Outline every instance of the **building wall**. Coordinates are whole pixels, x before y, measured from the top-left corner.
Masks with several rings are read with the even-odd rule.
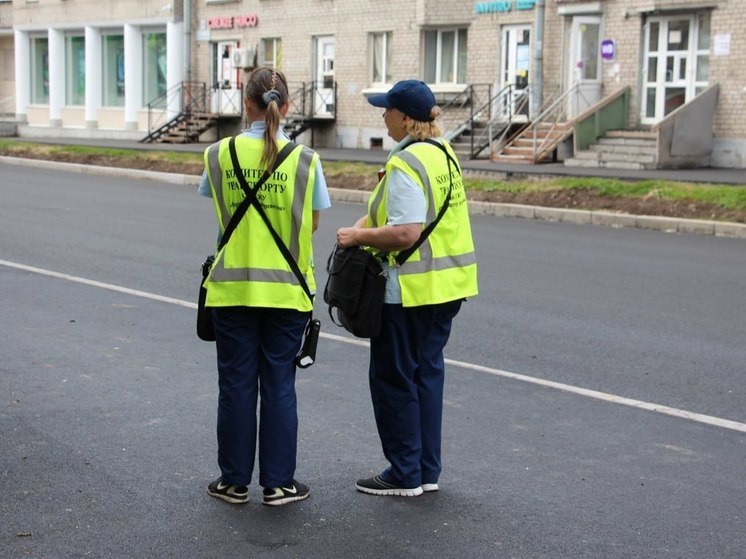
[[[383,139],[385,149],[392,146],[382,122],[381,111],[368,105],[366,95],[387,90],[384,86],[371,85],[371,32],[391,32],[393,49],[391,61],[392,81],[423,77],[423,28],[460,27],[468,29],[467,84],[497,87],[499,80],[502,29],[508,25],[530,25],[534,41],[536,11],[529,0],[520,1],[530,9],[520,9],[518,0],[488,3],[504,7],[478,14],[477,1],[409,0],[240,0],[217,3],[195,0],[191,2],[190,62],[184,77],[212,85],[214,60],[213,44],[218,41],[237,41],[244,47],[258,47],[264,37],[282,39],[282,68],[292,85],[314,79],[314,38],[327,35],[336,37],[335,79],[338,84],[336,122],[315,132],[312,139],[317,146],[367,148],[373,139]],[[615,59],[601,64],[603,96],[628,85],[631,89],[630,127],[640,126],[642,79],[643,26],[648,16],[711,9],[711,51],[716,37],[731,39],[728,53],[711,53],[709,83],[721,85],[714,126],[716,153],[712,155],[715,164],[746,167],[746,117],[743,107],[746,100],[746,33],[741,22],[746,21],[746,0],[545,0],[544,44],[543,55],[545,100],[568,86],[570,67],[568,52],[572,13],[595,13],[602,16],[601,38],[615,40]],[[181,21],[183,4],[180,0],[122,0],[118,1],[78,0],[28,2],[16,0],[11,4],[13,29],[83,29],[88,25],[104,28],[129,23],[140,25]],[[15,76],[12,52],[12,29],[0,35],[0,98],[12,95]],[[256,25],[226,29],[209,29],[212,18],[256,15]],[[117,110],[100,110],[98,127],[116,127],[125,119]],[[465,87],[461,86],[433,86],[442,99]],[[44,121],[41,107],[29,112],[29,123],[38,124]],[[67,123],[76,125],[81,119],[76,111],[66,111]],[[8,17],[7,5],[0,4],[0,28]],[[138,115],[139,127],[144,127],[142,111]],[[301,139],[312,141],[308,133]]]

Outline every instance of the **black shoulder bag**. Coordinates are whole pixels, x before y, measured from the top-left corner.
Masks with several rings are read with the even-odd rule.
[[[250,206],[254,205],[257,211],[269,229],[278,247],[298,279],[309,299],[313,302],[313,297],[307,284],[297,264],[269,221],[261,205],[256,197],[256,193],[278,167],[298,145],[289,141],[280,151],[272,168],[267,170],[252,188],[248,186],[239,164],[235,146],[235,138],[230,138],[229,149],[236,176],[246,196],[236,209],[229,222],[224,232],[216,253],[220,251],[226,244],[240,221]],[[311,319],[306,327],[304,344],[296,359],[297,366],[301,368],[309,367],[315,360],[315,353],[320,327],[320,321]],[[215,339],[209,307],[203,306],[206,295],[206,289],[201,285],[198,308],[198,318],[197,331],[200,338],[207,341],[211,341]],[[203,276],[203,282],[209,273],[214,261],[214,255],[210,255],[202,266]]]
[[[326,266],[328,277],[324,292],[324,300],[329,306],[330,319],[337,325],[343,327],[357,337],[368,338],[377,336],[380,331],[382,310],[385,292],[386,277],[380,259],[384,253],[374,254],[359,247],[340,248],[335,244]],[[420,141],[434,145],[443,151],[447,158],[450,182],[448,192],[436,218],[423,230],[415,243],[398,254],[395,259],[397,266],[401,266],[422,244],[435,228],[449,207],[453,183],[452,163],[460,173],[460,166],[442,144],[430,139]],[[337,316],[335,321],[334,310]],[[404,147],[409,147],[413,142]]]

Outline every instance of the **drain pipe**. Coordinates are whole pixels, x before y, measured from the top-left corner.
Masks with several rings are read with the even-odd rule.
[[[536,0],[535,9],[535,36],[533,54],[533,78],[530,83],[530,115],[532,118],[537,115],[542,104],[544,75],[543,62],[544,30],[545,8],[545,0]]]
[[[191,5],[191,0],[183,0],[184,39],[184,77],[185,81],[189,82],[192,80],[191,59],[191,26],[192,22]]]

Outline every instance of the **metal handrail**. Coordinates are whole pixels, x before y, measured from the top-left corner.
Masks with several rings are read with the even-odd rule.
[[[470,84],[463,90],[450,97],[447,102],[441,105],[441,115],[439,119],[442,127],[446,131],[443,137],[452,138],[468,129],[473,120],[486,118],[491,119],[491,104],[490,106],[492,84]],[[464,117],[463,111],[468,108],[468,115]]]
[[[557,143],[557,137],[554,133],[563,125],[560,136],[572,129],[572,122],[565,120],[568,115],[567,101],[572,94],[580,95],[585,103],[587,101],[580,88],[580,82],[554,98],[550,97],[540,110],[538,115],[533,118],[530,124],[521,130],[506,143],[510,144],[519,137],[525,135],[529,129],[532,133],[532,161],[537,161],[544,157]],[[539,138],[538,130],[540,126],[544,127],[545,134],[543,138]],[[545,128],[547,124],[551,125],[549,129]]]
[[[323,114],[324,118],[336,119],[338,86],[337,82],[332,82],[331,87],[324,87],[324,81],[308,81],[304,82],[292,82],[288,83],[289,102],[290,108],[287,116],[292,117],[310,119],[318,118],[320,111],[316,111],[316,101],[320,101],[325,107],[331,107],[331,111],[327,114],[324,110]],[[316,94],[323,95],[317,99]],[[322,90],[326,93],[321,94]]]
[[[147,106],[148,110],[148,134],[150,134],[156,129],[160,127],[166,120],[170,121],[174,115],[185,114],[189,114],[196,103],[201,100],[204,107],[205,97],[205,84],[202,82],[190,81],[184,81],[178,83],[148,102]],[[193,96],[191,92],[195,86],[200,93],[198,97]],[[154,121],[154,113],[156,110],[160,113]],[[189,101],[185,103],[185,95]]]

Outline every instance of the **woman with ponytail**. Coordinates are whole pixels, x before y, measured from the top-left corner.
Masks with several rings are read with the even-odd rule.
[[[225,138],[205,150],[205,170],[198,193],[213,198],[220,237],[225,233],[232,216],[246,196],[236,177],[241,173],[251,189],[266,174],[267,178],[255,194],[270,225],[251,205],[215,255],[215,261],[204,285],[207,290],[206,306],[211,308],[216,341],[219,395],[217,421],[218,462],[221,475],[207,486],[209,495],[235,505],[248,502],[258,438],[259,456],[259,485],[263,487],[262,503],[266,505],[282,505],[308,498],[309,487],[295,479],[298,419],[295,386],[296,360],[314,304],[285,255],[291,255],[312,295],[315,289],[311,235],[319,225],[319,211],[331,206],[318,155],[307,147],[292,145],[280,126],[289,109],[288,87],[284,74],[272,68],[260,68],[252,72],[245,88],[244,102],[249,128],[234,138]],[[229,144],[234,141],[239,170],[235,167]],[[287,250],[283,252],[269,229],[271,225]],[[258,399],[262,402],[257,420]]]

